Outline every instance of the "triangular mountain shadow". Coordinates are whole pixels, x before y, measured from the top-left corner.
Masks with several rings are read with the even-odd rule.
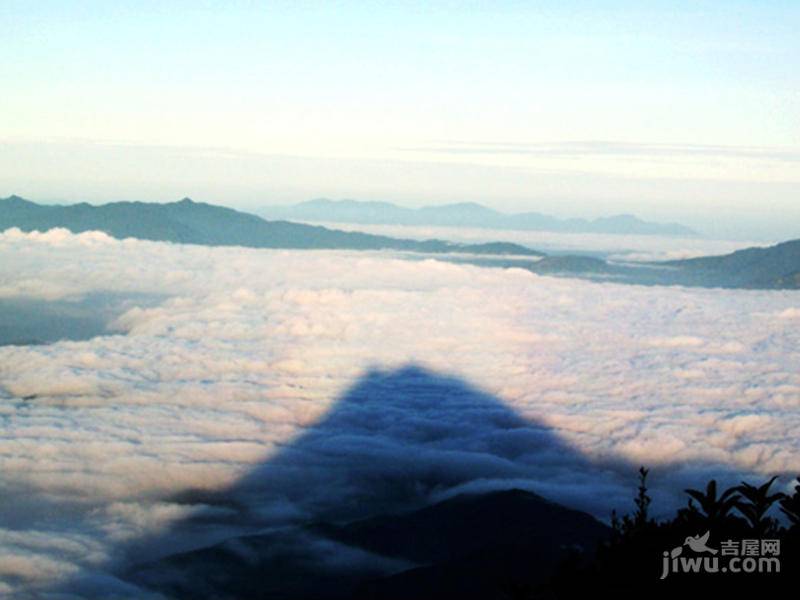
[[[455,558],[486,563],[491,555],[500,556],[498,543],[514,556],[535,553],[552,567],[554,549],[563,552],[566,546],[594,543],[608,533],[606,527],[588,515],[551,502],[538,495],[521,491],[466,497],[459,492],[486,492],[524,487],[573,507],[602,506],[606,516],[612,507],[628,510],[637,467],[621,461],[601,465],[588,459],[546,426],[523,418],[498,399],[458,379],[413,365],[391,371],[371,370],[355,383],[322,419],[228,489],[214,493],[187,492],[172,500],[207,507],[154,537],[138,540],[118,550],[119,561],[113,568],[116,590],[106,590],[110,578],[83,577],[70,582],[67,590],[91,597],[124,596],[130,592],[123,580],[179,598],[270,598],[347,597],[356,590],[371,589],[373,597],[391,597],[364,584],[437,561],[451,565],[450,579],[462,568],[451,564]],[[412,575],[426,585],[426,573]]]

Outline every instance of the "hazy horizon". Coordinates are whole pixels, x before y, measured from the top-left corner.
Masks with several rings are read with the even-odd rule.
[[[663,224],[672,223],[689,227],[705,238],[740,242],[775,243],[800,237],[800,228],[776,215],[774,219],[758,219],[751,216],[749,220],[739,221],[717,217],[699,218],[688,213],[683,220],[677,215],[645,213],[633,210],[572,212],[552,205],[550,211],[545,203],[532,207],[506,208],[487,201],[453,199],[439,202],[409,202],[389,200],[385,198],[364,198],[320,196],[293,200],[262,202],[252,199],[248,202],[227,202],[201,196],[184,194],[166,198],[146,194],[142,197],[122,196],[117,198],[95,197],[35,197],[14,191],[0,194],[0,198],[17,196],[38,204],[47,205],[70,205],[84,202],[97,206],[117,202],[149,202],[163,204],[179,201],[186,197],[194,201],[227,207],[264,217],[263,210],[272,207],[290,206],[310,201],[323,199],[337,201],[378,202],[388,202],[400,207],[416,209],[424,207],[452,205],[463,202],[479,204],[506,214],[535,212],[563,219],[581,219],[592,220],[623,215],[632,215],[645,221]],[[321,224],[330,227],[370,232],[375,226],[353,224],[330,222]],[[401,236],[404,225],[396,224],[399,230],[396,234]],[[616,234],[617,236],[628,237],[633,234]],[[451,230],[469,229],[455,226]]]
[[[158,201],[184,197],[251,210],[261,205],[291,203],[319,197],[383,200],[414,206],[471,201],[509,212],[539,211],[566,218],[632,213],[648,220],[681,222],[716,236],[765,239],[799,238],[800,134],[798,84],[800,5],[776,0],[757,4],[651,2],[645,7],[626,2],[469,3],[457,10],[449,3],[226,3],[224,11],[213,3],[178,2],[125,6],[96,2],[7,2],[0,13],[13,23],[5,38],[16,59],[0,64],[0,76],[9,83],[0,102],[0,190],[40,200],[105,202],[126,199]]]

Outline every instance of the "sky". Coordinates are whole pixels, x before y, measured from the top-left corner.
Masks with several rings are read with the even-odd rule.
[[[538,210],[561,216],[599,216],[628,211],[654,220],[679,220],[718,235],[783,238],[800,233],[800,69],[800,5],[794,1],[509,2],[31,2],[7,0],[0,6],[4,43],[0,79],[6,83],[0,102],[0,197],[14,193],[42,201],[176,200],[184,196],[248,209],[321,197],[389,200],[412,206],[472,200],[504,210]]]

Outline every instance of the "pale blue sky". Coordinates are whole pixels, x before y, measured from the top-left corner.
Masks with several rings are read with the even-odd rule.
[[[5,84],[0,99],[0,195],[17,193],[44,200],[172,199],[182,196],[245,207],[325,196],[392,200],[411,205],[470,200],[509,210],[539,210],[564,215],[595,215],[626,211],[653,218],[677,218],[705,222],[722,210],[732,223],[788,234],[787,217],[800,223],[800,1],[637,2],[78,2],[4,0],[0,5],[3,45],[0,78]]]

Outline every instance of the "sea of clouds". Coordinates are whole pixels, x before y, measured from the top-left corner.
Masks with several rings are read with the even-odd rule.
[[[606,519],[611,509],[629,510],[639,464],[651,466],[656,511],[675,508],[681,488],[714,476],[732,481],[753,476],[800,473],[800,293],[631,286],[538,276],[520,269],[491,269],[380,253],[215,248],[110,238],[97,232],[75,235],[63,230],[28,234],[11,229],[0,234],[0,300],[77,303],[99,294],[118,299],[104,335],[85,340],[0,348],[0,592],[20,596],[59,586],[99,597],[101,590],[142,595],[112,575],[153,539],[164,553],[246,531],[247,524],[233,515],[252,514],[260,527],[313,517],[357,499],[365,510],[402,479],[414,483],[403,497],[443,498],[461,491],[523,487]],[[229,505],[207,496],[219,491],[230,496]],[[179,529],[199,514],[201,526]]]
[[[651,235],[628,235],[593,233],[581,233],[481,228],[405,225],[357,224],[316,221],[308,221],[309,224],[319,225],[334,229],[353,231],[417,240],[440,239],[463,243],[482,243],[503,241],[516,243],[548,253],[589,253],[602,256],[610,260],[630,262],[677,260],[703,256],[728,254],[740,249],[771,245],[785,240],[778,239],[768,242],[716,239],[702,236],[686,237]]]

